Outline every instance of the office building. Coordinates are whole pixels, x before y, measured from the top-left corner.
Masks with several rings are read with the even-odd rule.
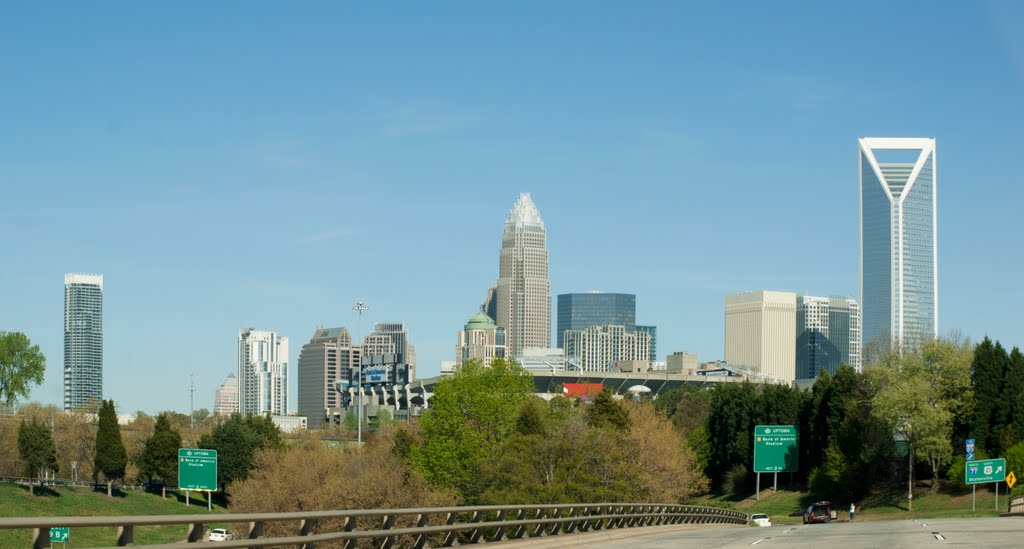
[[[64,336],[64,388],[63,409],[68,412],[84,408],[103,400],[103,275],[94,275],[70,273],[65,275],[64,284],[65,295]]]
[[[298,360],[297,372],[298,384],[298,413],[306,416],[309,428],[319,428],[327,418],[336,416],[344,405],[342,392],[336,383],[340,380],[348,381],[350,370],[358,365],[360,356],[360,348],[353,346],[350,334],[346,328],[317,328],[309,342],[302,346]]]
[[[546,229],[538,210],[527,193],[523,193],[512,208],[503,231],[498,280],[496,284],[496,323],[505,329],[507,349],[511,355],[518,356],[524,349],[532,347],[549,348],[551,340],[551,299],[546,242]]]
[[[568,330],[581,330],[593,326],[620,325],[625,327],[628,333],[636,330],[636,296],[631,294],[592,291],[584,293],[571,293],[557,295],[557,343],[559,348],[564,348],[564,333]]]
[[[484,366],[490,366],[495,357],[505,358],[505,330],[498,325],[482,310],[467,321],[463,329],[457,333],[456,360],[456,367],[460,366],[465,362],[472,359],[481,361]]]
[[[263,415],[269,413],[273,415],[288,415],[288,339],[270,331],[260,331],[253,328],[239,329],[238,346],[239,408],[242,415]]]
[[[861,330],[860,309],[857,301],[849,297],[821,297],[798,295],[796,311],[796,375],[797,379],[815,379],[823,369],[833,374],[843,363],[861,371]]]
[[[796,303],[796,294],[788,292],[758,291],[728,295],[725,300],[725,361],[729,364],[745,370],[768,381],[790,383],[795,379]]]
[[[935,140],[924,138],[861,138],[859,142],[861,248],[861,294],[863,343],[867,345],[877,341],[904,349],[938,336],[937,240]]]
[[[627,332],[624,326],[607,325],[603,326],[593,326],[580,330],[567,330],[564,334],[566,360],[582,371],[599,372],[612,370],[613,365],[622,361],[649,361],[650,351],[650,342],[648,333],[638,331],[631,333]]]
[[[223,383],[216,391],[213,412],[216,415],[228,416],[239,412],[239,389],[238,380],[234,373],[230,373]]]
[[[657,361],[657,326],[641,325],[637,325],[635,328],[636,331],[648,334],[649,342],[649,355],[648,360],[652,363]]]

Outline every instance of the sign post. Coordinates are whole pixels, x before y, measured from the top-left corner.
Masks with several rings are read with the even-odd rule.
[[[216,450],[196,449],[187,449],[183,448],[179,450],[178,473],[178,488],[186,492],[186,505],[189,505],[189,490],[207,491],[208,509],[212,511],[212,501],[211,492],[217,490],[217,472],[218,458]]]
[[[995,506],[996,511],[998,511],[998,499],[999,483],[1006,480],[1006,468],[1005,459],[1001,458],[987,460],[967,461],[965,465],[965,483],[973,485],[987,483],[996,483]]]
[[[966,453],[965,461],[970,461],[974,460],[975,439],[965,439],[965,455]],[[976,486],[972,485],[972,513],[976,513]]]
[[[753,469],[757,476],[756,497],[759,501],[760,481],[760,473],[775,473],[775,486],[777,490],[777,472],[795,472],[798,467],[798,435],[796,426],[757,425],[754,430],[754,460]]]

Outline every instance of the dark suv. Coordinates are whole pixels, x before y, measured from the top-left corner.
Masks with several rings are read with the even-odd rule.
[[[804,512],[803,519],[803,524],[823,523],[827,523],[834,519],[836,514],[829,501],[820,501],[809,506]]]

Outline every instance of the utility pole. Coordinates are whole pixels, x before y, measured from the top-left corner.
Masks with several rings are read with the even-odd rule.
[[[362,402],[363,398],[362,391],[362,371],[363,369],[361,364],[365,349],[365,345],[361,345],[359,356],[360,355],[357,373],[357,393],[358,397],[357,406],[357,443],[361,448],[362,418]],[[363,312],[368,310],[368,306],[361,301],[357,301],[357,303],[353,306],[353,310],[357,311],[359,316],[357,326],[357,331],[360,338],[363,338],[362,331],[362,316]]]
[[[190,385],[189,389],[190,399],[190,429],[194,431],[194,394],[195,390],[194,379],[194,373],[190,371]]]

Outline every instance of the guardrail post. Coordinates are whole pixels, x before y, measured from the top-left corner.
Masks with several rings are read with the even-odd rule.
[[[247,535],[247,539],[257,539],[262,537],[264,532],[264,521],[254,521],[249,523],[249,531]]]
[[[545,535],[545,527],[543,524],[539,524],[534,530],[532,534],[533,537],[541,537]],[[541,519],[545,518],[545,509],[538,509],[536,519]]]
[[[307,536],[315,533],[317,519],[302,519],[300,522],[300,527],[299,536]],[[305,543],[301,545],[301,549],[315,549],[315,543]]]
[[[418,534],[414,541],[414,549],[422,549],[427,546],[428,538],[427,534]],[[423,513],[418,515],[417,514],[416,527],[426,527],[429,523],[429,514]]]
[[[511,539],[520,539],[526,534],[527,528],[525,525],[520,525],[516,527],[514,532]],[[520,521],[524,520],[527,512],[525,508],[522,508],[517,511],[516,521]]]
[[[456,541],[458,536],[458,532],[453,530],[446,535],[445,539],[442,544],[442,546],[447,547],[453,546]],[[446,523],[448,525],[454,525],[457,519],[458,512],[447,512]]]
[[[559,535],[563,527],[563,523],[555,523],[549,532],[549,535]],[[561,515],[561,509],[557,508],[553,510],[552,518],[559,518]]]
[[[490,541],[503,541],[506,537],[505,527],[499,526],[493,536],[491,536]],[[504,522],[505,518],[505,510],[499,510],[495,518],[495,521],[500,522]]]
[[[356,526],[357,522],[357,517],[346,517],[343,529],[346,532],[350,532],[354,530]],[[354,549],[357,547],[358,541],[357,539],[349,539],[344,542],[344,549]]]
[[[395,521],[395,514],[390,514],[388,515],[384,515],[381,527],[382,530],[390,530],[393,528]],[[383,538],[380,545],[380,549],[392,549],[394,542],[394,536],[390,535]]]
[[[470,543],[478,543],[482,535],[482,530],[478,527],[471,531],[469,539]],[[477,523],[481,521],[483,517],[480,511],[474,511],[471,518],[470,523]]]
[[[581,510],[581,516],[586,517],[580,524],[580,531],[585,532],[590,531],[593,526],[592,521],[589,517],[592,515],[591,508],[590,506],[584,506]]]
[[[50,548],[49,533],[49,528],[33,528],[33,549],[43,549]]]
[[[565,524],[565,531],[568,535],[568,533],[572,533],[576,531],[578,527],[578,521],[574,521],[570,521]],[[567,515],[567,518],[573,518],[577,516],[577,507],[571,507]]]
[[[203,536],[204,532],[204,528],[203,523],[191,523],[188,527],[187,535],[186,540],[189,543],[193,543],[202,541]]]
[[[126,546],[134,543],[134,527],[131,525],[119,525],[117,531],[117,546]]]

